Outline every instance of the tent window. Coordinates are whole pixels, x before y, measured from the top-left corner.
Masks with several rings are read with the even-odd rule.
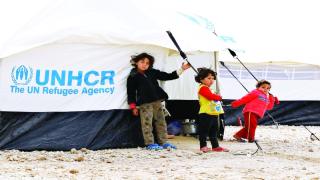
[[[320,66],[306,64],[290,63],[281,63],[277,64],[273,63],[246,63],[246,67],[252,72],[257,79],[280,80],[320,80]],[[239,63],[224,62],[227,66],[234,74],[234,75],[240,79],[252,79],[252,77],[242,65]],[[232,76],[224,67],[220,65],[219,73],[220,77],[225,78],[233,78]]]

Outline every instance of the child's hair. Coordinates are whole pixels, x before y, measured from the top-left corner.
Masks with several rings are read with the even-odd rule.
[[[271,83],[268,81],[263,79],[263,80],[258,81],[256,85],[256,88],[258,88],[262,86],[264,84],[268,84],[271,88]]]
[[[201,80],[205,78],[210,74],[214,77],[215,80],[216,78],[216,72],[215,72],[212,70],[208,68],[202,67],[204,68],[198,68],[197,71],[198,69],[198,73],[195,77],[195,81],[199,83],[201,83]]]
[[[145,59],[143,58],[148,58],[149,60],[149,68],[152,68],[154,63],[154,57],[149,54],[144,52],[145,53],[139,53],[141,54],[131,56],[131,60],[130,61],[132,65],[132,66],[137,67],[136,63],[140,60]]]

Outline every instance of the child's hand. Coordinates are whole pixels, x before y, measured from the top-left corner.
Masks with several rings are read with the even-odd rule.
[[[236,108],[240,106],[239,102],[237,101],[233,101],[232,103],[231,101],[231,106],[232,108]]]
[[[280,105],[280,103],[277,97],[270,93],[268,94],[274,98],[274,103],[278,105],[279,103]]]
[[[189,63],[182,63],[181,69],[182,68],[184,70],[185,70],[191,67]]]
[[[139,112],[137,108],[133,108],[135,109],[132,109],[132,113],[134,116],[138,116],[139,114]]]
[[[278,104],[276,105],[280,104],[280,103],[277,97],[276,96],[274,97],[275,103],[276,104]]]

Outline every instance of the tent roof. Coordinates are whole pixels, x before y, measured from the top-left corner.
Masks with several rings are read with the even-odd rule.
[[[58,42],[79,43],[110,44],[124,45],[135,44],[149,44],[172,49],[176,49],[165,31],[171,31],[184,51],[206,51],[208,52],[220,50],[225,48],[222,42],[211,33],[201,27],[194,24],[176,13],[168,11],[164,12],[159,11],[157,12],[144,11],[130,0],[113,1],[91,0],[93,1],[81,0],[70,0],[68,1],[52,1],[45,6],[38,10],[39,13],[28,19],[18,27],[11,30],[16,32],[14,36],[8,37],[6,41],[0,43],[0,57],[4,57],[39,46],[50,43]]]

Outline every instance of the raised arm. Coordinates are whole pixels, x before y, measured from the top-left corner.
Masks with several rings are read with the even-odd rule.
[[[258,94],[256,93],[251,92],[249,93],[241,98],[241,99],[233,101],[231,104],[231,106],[235,108],[236,107],[238,107],[249,102],[258,97]]]

